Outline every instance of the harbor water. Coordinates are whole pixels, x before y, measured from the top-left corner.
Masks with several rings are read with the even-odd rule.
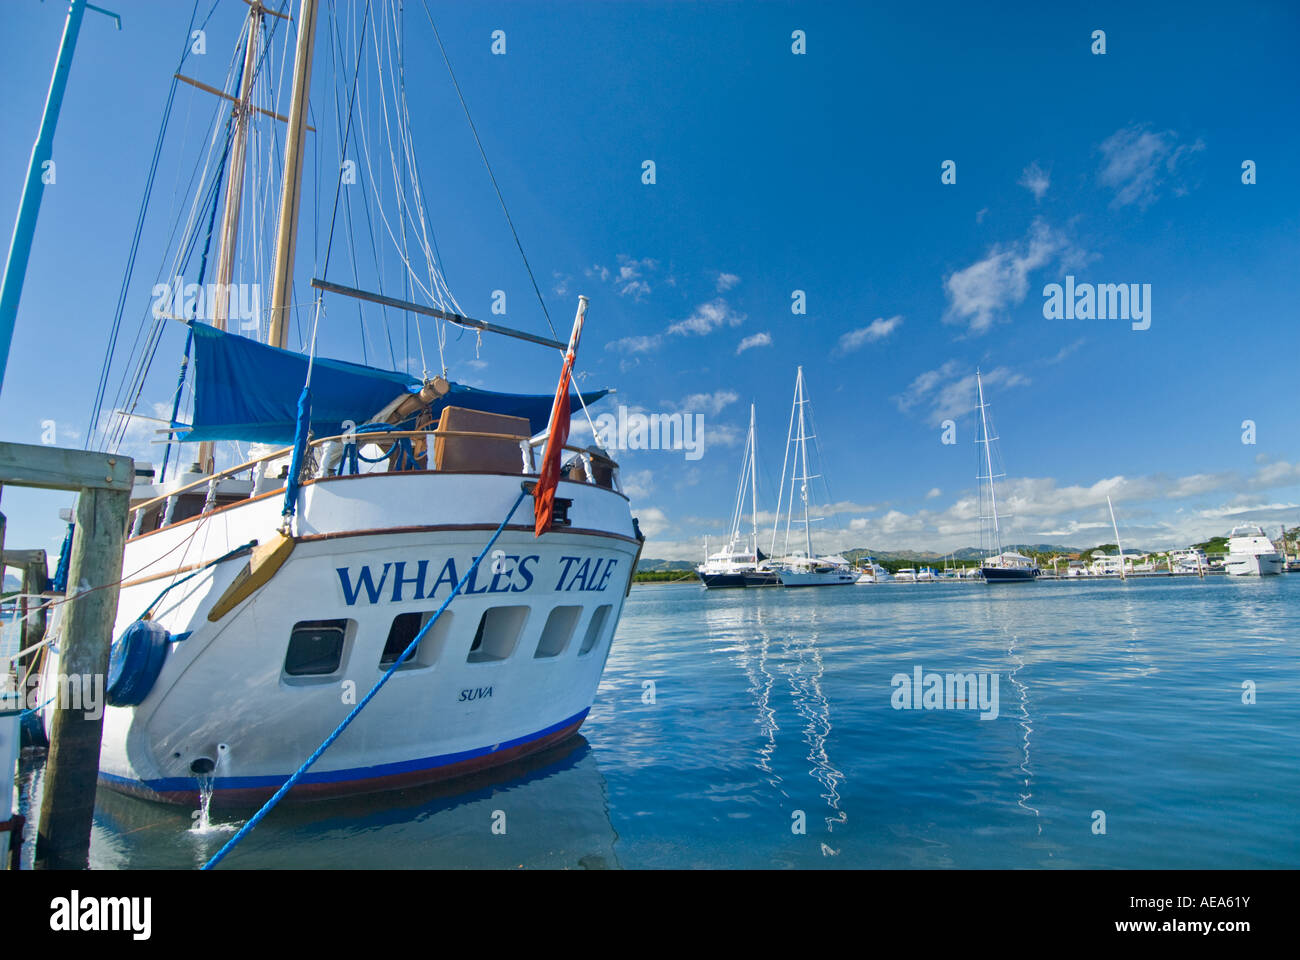
[[[707,592],[695,585],[641,585],[632,589],[595,704],[580,738],[493,774],[439,788],[276,809],[224,863],[223,868],[1295,868],[1300,866],[1300,576],[1012,584],[945,583]],[[93,868],[197,868],[226,841],[250,811],[198,811],[128,799],[100,790],[91,851]],[[895,676],[984,674],[998,707],[961,701],[904,709]],[[23,800],[40,791],[40,764],[27,764]]]

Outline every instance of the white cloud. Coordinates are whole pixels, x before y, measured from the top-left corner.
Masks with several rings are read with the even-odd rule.
[[[1010,478],[999,484],[999,513],[1004,516],[1004,544],[1053,543],[1085,549],[1114,540],[1106,496],[1112,497],[1125,547],[1160,549],[1185,546],[1229,531],[1236,523],[1259,522],[1272,534],[1277,524],[1294,525],[1300,498],[1264,494],[1267,489],[1300,488],[1300,464],[1278,462],[1245,475],[1236,471],[1171,477],[1163,475],[1105,477],[1087,484],[1060,485],[1052,478]],[[849,517],[846,525],[819,527],[814,548],[820,551],[866,547],[878,550],[930,550],[941,552],[979,545],[979,507],[973,490],[964,491],[945,510],[922,509],[909,513],[882,505],[867,505],[845,502],[818,509],[819,515]],[[682,538],[683,532],[665,527],[660,531],[675,539],[656,544],[649,556],[689,560],[702,554],[701,540]],[[1178,500],[1186,503],[1174,512],[1158,516],[1152,509],[1164,510]],[[760,511],[759,523],[771,529],[774,514]]]
[[[928,491],[926,495],[926,499],[933,499],[938,497],[942,495],[942,490],[936,487]]]
[[[743,338],[736,350],[736,355],[739,355],[749,349],[762,346],[768,346],[772,344],[772,338],[768,332],[760,332],[744,338]]]
[[[738,400],[739,396],[736,392],[724,389],[709,393],[701,393],[690,395],[684,398],[678,408],[685,412],[693,413],[700,412],[715,416],[724,408]]]
[[[653,291],[646,276],[654,272],[660,263],[652,258],[635,259],[621,253],[617,257],[618,266],[613,270],[601,265],[594,265],[585,272],[589,278],[598,279],[602,282],[612,282],[620,296],[629,296],[638,301]]]
[[[654,488],[654,479],[653,472],[648,469],[619,474],[623,491],[628,497],[634,500],[639,500],[650,495]]]
[[[626,337],[607,343],[604,349],[630,354],[635,354],[651,352],[657,349],[662,343],[662,335],[655,335]]]
[[[1046,193],[1050,186],[1050,176],[1035,161],[1025,168],[1018,183],[1034,194],[1036,200],[1041,200]]]
[[[1111,206],[1122,207],[1133,203],[1143,210],[1157,200],[1162,189],[1168,186],[1179,195],[1187,192],[1180,179],[1187,157],[1204,149],[1205,143],[1199,139],[1191,144],[1178,144],[1178,134],[1173,131],[1153,132],[1143,124],[1134,124],[1113,133],[1099,147],[1104,160],[1098,175],[1099,182],[1115,191]]]
[[[719,293],[725,293],[740,283],[740,277],[734,274],[722,272],[717,275],[716,282],[716,291]]]
[[[918,407],[925,409],[927,422],[934,427],[947,419],[958,420],[974,409],[976,404],[976,374],[969,367],[955,360],[949,360],[937,369],[926,371],[916,377],[903,393],[893,398],[900,411],[906,413]],[[985,388],[1006,389],[1030,385],[1031,379],[1006,367],[997,367],[981,373]]]
[[[667,332],[671,334],[689,335],[690,334],[703,335],[723,326],[738,326],[745,320],[745,315],[736,313],[723,298],[719,297],[705,303],[698,305],[690,317],[670,325]]]
[[[655,507],[638,507],[635,512],[641,530],[648,540],[667,530],[672,526],[663,510]]]
[[[877,318],[867,326],[856,329],[844,334],[839,338],[837,350],[841,354],[854,351],[869,343],[875,342],[887,338],[902,322],[902,317],[897,315],[887,319]]]
[[[946,324],[968,324],[969,333],[978,334],[986,333],[1007,309],[1023,302],[1028,291],[1030,273],[1058,260],[1063,264],[1082,263],[1087,257],[1072,246],[1063,234],[1054,230],[1041,220],[1035,219],[1024,242],[1007,246],[994,245],[984,258],[948,276],[944,283],[949,305],[943,319]]]

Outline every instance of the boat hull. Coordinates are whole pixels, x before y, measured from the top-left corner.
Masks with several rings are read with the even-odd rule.
[[[740,572],[722,573],[707,573],[699,572],[698,576],[703,585],[708,589],[722,589],[743,588],[747,586],[746,575]]]
[[[1040,572],[1037,568],[1026,569],[1012,568],[982,568],[981,572],[985,581],[989,583],[1025,582],[1036,580]]]
[[[826,572],[810,571],[783,571],[779,573],[781,584],[786,587],[803,587],[845,585],[851,585],[857,583],[857,575],[850,570],[835,570]]]
[[[1285,562],[1279,554],[1228,554],[1225,563],[1225,571],[1231,575],[1240,576],[1257,576],[1278,575],[1284,572],[1286,567]]]
[[[169,802],[194,802],[205,774],[216,802],[253,803],[270,795],[329,737],[448,598],[518,496],[520,477],[499,475],[382,474],[308,485],[299,509],[300,533],[291,556],[265,586],[213,623],[207,614],[248,562],[242,554],[202,570],[181,584],[181,571],[276,529],[278,498],[247,503],[128,542],[116,635],[121,635],[170,582],[179,584],[156,605],[152,618],[175,637],[153,687],[138,705],[105,709],[100,781],[110,789]],[[535,537],[530,522],[511,523],[411,656],[285,798],[290,802],[377,792],[444,780],[512,761],[576,734],[593,702],[622,608],[638,548],[626,499],[610,490],[562,482],[573,526]],[[414,527],[405,523],[439,503],[454,504],[459,523]],[[54,680],[58,656],[49,659]]]

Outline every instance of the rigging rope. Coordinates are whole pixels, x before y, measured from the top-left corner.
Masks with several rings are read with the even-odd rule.
[[[525,253],[500,189],[485,152],[447,54],[428,7],[427,0],[421,1],[436,39],[469,125],[517,246],[553,337],[559,339],[534,275]]]
[[[335,729],[263,806],[201,869],[210,871],[223,859],[252,831],[338,738],[388,681],[412,655],[443,613],[477,570],[483,558],[487,556],[520,505],[529,494],[523,490],[484,548],[478,555],[443,603],[384,674]]]

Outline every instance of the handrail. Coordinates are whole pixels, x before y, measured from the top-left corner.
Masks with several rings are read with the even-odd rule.
[[[548,433],[532,437],[519,435],[435,428],[431,430],[397,430],[342,434],[314,439],[308,445],[308,449],[339,441],[369,444],[385,440],[450,437],[458,437],[514,441],[535,448],[546,442]],[[263,463],[290,455],[293,448],[289,445],[262,456],[204,477],[130,508],[129,514],[134,514],[165,502],[170,499],[200,487],[206,487]],[[591,450],[565,443],[561,449],[574,453],[591,454]]]

